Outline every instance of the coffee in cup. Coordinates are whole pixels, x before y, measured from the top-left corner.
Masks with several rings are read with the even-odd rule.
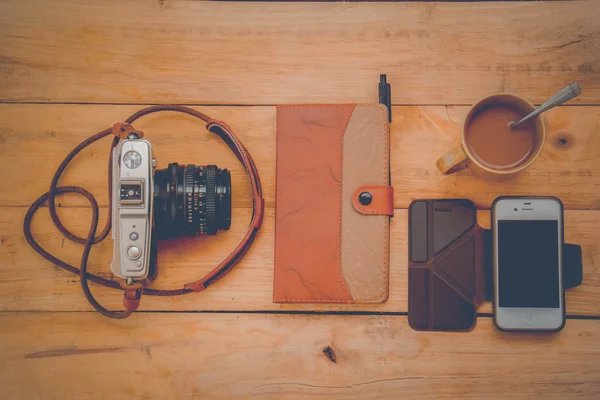
[[[534,105],[519,97],[506,94],[500,94],[483,99],[473,106],[465,118],[462,128],[462,144],[460,148],[456,149],[440,158],[437,163],[438,169],[445,174],[450,174],[467,167],[479,174],[488,177],[496,177],[505,176],[520,171],[528,166],[539,156],[545,140],[545,128],[541,117],[533,118],[513,128],[509,127],[510,122],[519,120],[534,109]]]

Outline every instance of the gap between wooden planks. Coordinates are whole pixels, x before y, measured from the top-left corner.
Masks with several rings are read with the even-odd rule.
[[[407,312],[408,270],[407,211],[398,209],[391,223],[390,270],[390,295],[387,303],[370,305],[278,304],[272,302],[274,250],[274,209],[267,209],[263,226],[253,246],[242,262],[227,276],[204,292],[175,297],[161,297],[143,296],[141,310],[187,310],[254,311],[269,310],[387,312]],[[28,310],[73,311],[91,310],[81,291],[78,276],[66,272],[44,260],[29,247],[22,234],[22,222],[26,209],[0,207],[0,223],[2,258],[0,262],[0,309],[4,311]],[[152,287],[163,288],[180,288],[184,283],[201,278],[230,253],[245,233],[251,210],[235,208],[233,212],[232,230],[210,237],[188,238],[159,242],[159,277]],[[580,244],[583,248],[584,277],[582,286],[567,291],[566,303],[568,315],[600,316],[600,272],[597,261],[600,250],[600,211],[565,211],[565,238],[567,242]],[[40,244],[53,254],[75,266],[79,265],[82,247],[64,239],[52,224],[46,208],[42,208],[33,223],[33,231]],[[93,247],[89,263],[90,272],[111,278],[109,267],[113,254],[112,240],[108,239],[101,244]],[[91,212],[82,208],[63,208],[58,211],[67,226],[82,234],[87,231]],[[103,305],[116,309],[121,308],[122,292],[92,285],[93,291]],[[489,228],[490,211],[478,211],[478,220],[483,227]],[[491,312],[490,304],[486,303],[478,310],[483,313]]]
[[[386,73],[393,87],[392,94],[394,104],[470,104],[491,93],[516,92],[540,104],[561,87],[575,79],[581,83],[583,93],[574,103],[600,104],[600,9],[595,1],[565,2],[389,3],[362,3],[277,4],[196,2],[179,0],[157,1],[118,1],[70,0],[54,1],[40,0],[14,1],[0,3],[0,49],[0,100],[12,102],[51,102],[251,104],[372,102],[379,73]]]
[[[197,399],[306,399],[310,398],[347,399],[450,398],[473,399],[555,398],[559,399],[596,398],[600,397],[600,325],[599,321],[569,320],[564,331],[554,335],[503,333],[496,330],[489,318],[481,318],[478,326],[469,333],[416,332],[409,328],[406,317],[207,314],[137,314],[124,321],[109,320],[95,313],[0,313],[0,347],[5,368],[0,377],[4,397],[8,399],[42,398],[47,399],[79,398],[102,399],[190,398]],[[329,346],[335,353],[336,363],[332,362],[322,351]]]
[[[562,199],[566,209],[600,209],[600,160],[596,150],[600,148],[600,107],[588,106],[560,107],[546,113],[548,139],[540,158],[520,176],[502,182],[486,181],[465,171],[453,176],[442,176],[435,167],[436,159],[460,144],[460,124],[469,109],[465,106],[393,106],[393,121],[390,134],[392,183],[395,188],[395,207],[406,208],[415,198],[469,198],[485,210],[498,195],[553,195]],[[86,138],[139,110],[142,106],[54,105],[5,105],[0,105],[0,168],[7,172],[3,178],[4,190],[0,192],[0,206],[27,206],[47,189],[57,167],[70,150]],[[234,208],[251,206],[249,182],[240,163],[220,139],[206,131],[203,124],[186,115],[166,112],[142,118],[135,126],[144,131],[151,142],[160,168],[164,168],[170,162],[202,164],[216,164],[231,171]],[[267,207],[274,207],[275,195],[276,135],[276,108],[271,106],[231,107],[197,107],[212,117],[225,121],[233,128],[252,155],[260,172]],[[81,185],[95,194],[100,205],[107,205],[107,166],[110,139],[106,138],[81,152],[67,169],[61,183]],[[61,205],[87,205],[86,201],[74,196],[66,196],[58,199]]]

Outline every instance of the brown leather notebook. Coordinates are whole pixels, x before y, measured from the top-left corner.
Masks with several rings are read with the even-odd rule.
[[[274,303],[384,303],[388,297],[389,255],[389,220],[394,210],[392,188],[389,181],[389,128],[386,108],[382,105],[299,105],[277,107],[277,157]]]

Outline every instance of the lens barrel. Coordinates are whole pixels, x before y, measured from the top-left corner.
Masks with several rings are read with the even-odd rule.
[[[214,165],[203,166],[189,165],[180,165],[176,163],[170,163],[166,169],[156,169],[154,180],[154,216],[155,230],[159,239],[172,238],[183,236],[194,236],[198,234],[204,234],[215,235],[218,230],[229,230],[231,222],[231,180],[229,170],[221,169]]]

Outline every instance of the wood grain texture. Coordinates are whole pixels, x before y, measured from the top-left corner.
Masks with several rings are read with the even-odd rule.
[[[408,253],[407,210],[397,210],[391,224],[390,269],[390,294],[388,303],[363,305],[291,304],[282,305],[273,303],[274,221],[274,209],[267,209],[263,227],[250,251],[234,271],[204,292],[169,298],[144,296],[141,306],[143,310],[238,310],[251,311],[274,310],[407,312],[408,270]],[[28,310],[60,311],[91,310],[82,294],[78,277],[59,269],[43,259],[29,247],[22,234],[22,220],[26,210],[22,208],[0,208],[1,255],[0,262],[0,309],[5,311]],[[179,288],[186,282],[193,281],[205,275],[233,249],[242,238],[250,218],[250,209],[234,209],[232,229],[213,237],[203,237],[165,241],[159,244],[159,277],[152,287],[165,288]],[[565,241],[583,246],[584,281],[581,286],[567,291],[566,303],[568,315],[597,315],[600,308],[600,271],[599,264],[600,244],[597,239],[600,234],[600,211],[567,211],[565,217]],[[33,230],[41,245],[53,254],[78,267],[82,247],[63,239],[52,224],[46,209],[40,209],[40,215],[34,219]],[[109,264],[112,258],[112,240],[108,240],[92,249],[89,265],[90,272],[110,278]],[[77,232],[85,233],[91,213],[86,208],[68,208],[59,210],[66,224]],[[103,304],[117,309],[121,308],[122,292],[92,285],[93,291]],[[480,211],[478,217],[481,225],[489,229],[489,211]],[[491,312],[491,305],[487,303],[480,307],[480,312]]]
[[[177,0],[0,0],[0,103],[30,103],[0,105],[0,170],[4,172],[0,197],[0,399],[248,399],[343,399],[454,398],[600,398],[600,227],[600,35],[600,8],[594,0],[575,2],[378,3],[224,3]],[[68,151],[85,138],[128,116],[146,103],[222,104],[228,107],[201,107],[210,115],[231,125],[253,156],[260,171],[267,205],[265,222],[253,248],[236,270],[205,292],[172,298],[142,298],[142,311],[123,321],[109,320],[90,310],[76,278],[45,261],[28,246],[21,232],[27,206],[47,189],[52,175]],[[396,216],[392,221],[390,299],[385,305],[280,305],[272,303],[275,172],[275,103],[375,103],[379,73],[387,73],[392,86],[394,121],[391,127],[391,173],[396,192]],[[568,321],[565,330],[555,335],[499,333],[485,316],[471,333],[425,333],[411,330],[404,315],[291,315],[285,313],[342,311],[405,313],[407,308],[407,207],[414,198],[467,197],[486,210],[496,196],[511,194],[557,195],[565,204],[566,241],[583,244],[584,285],[567,292]],[[547,113],[549,140],[539,160],[525,173],[507,182],[486,182],[466,172],[445,178],[436,171],[435,160],[458,144],[461,121],[469,105],[490,94],[507,90],[539,103],[573,79],[584,89],[573,107],[562,107]],[[240,165],[224,144],[188,116],[167,113],[149,116],[135,125],[152,141],[160,168],[173,161],[200,164],[215,163],[233,173],[233,229],[217,236],[161,242],[158,287],[174,288],[204,275],[235,247],[250,220],[249,184]],[[61,183],[83,185],[97,196],[105,219],[108,139],[85,150],[74,161]],[[49,250],[77,266],[82,249],[59,236],[44,208],[32,223],[37,239]],[[60,217],[78,233],[85,232],[91,213],[76,196],[60,197]],[[109,240],[91,250],[90,271],[108,277],[113,243]],[[121,293],[91,285],[101,304],[120,310]],[[480,224],[489,224],[489,211],[478,211]],[[322,351],[327,345],[336,353],[335,364]],[[479,311],[491,312],[490,304],[484,304]],[[106,104],[48,104],[73,102]]]
[[[600,205],[600,159],[597,155],[600,147],[600,110],[595,107],[560,107],[546,113],[544,117],[547,123],[547,141],[538,159],[529,167],[514,177],[501,181],[491,181],[475,176],[469,169],[449,176],[443,176],[435,166],[436,160],[447,152],[459,146],[462,122],[468,111],[469,107],[394,107],[394,120],[391,133],[392,179],[396,195],[395,206],[405,208],[413,200],[419,198],[468,198],[474,201],[478,208],[489,208],[494,199],[501,195],[554,195],[562,199],[566,209],[598,209]]]
[[[38,313],[18,314],[2,313],[0,318],[3,328],[0,332],[0,345],[4,369],[0,379],[3,389],[2,397],[8,399],[139,399],[162,398],[185,399],[310,399],[314,398],[395,400],[401,398],[440,399],[452,398],[471,399],[554,398],[559,399],[599,398],[600,394],[600,321],[569,320],[565,329],[557,335],[508,334],[496,331],[489,318],[484,318],[475,330],[469,333],[427,333],[410,330],[405,317],[206,314],[153,314],[135,315],[126,321],[112,321],[93,313]],[[331,362],[322,351],[327,345],[334,350],[337,363]]]
[[[84,139],[125,119],[144,106],[26,105],[6,105],[0,105],[0,167],[13,172],[4,176],[4,183],[7,190],[0,194],[0,205],[27,205],[47,190],[57,167],[71,150]],[[251,190],[248,178],[241,164],[225,143],[217,136],[206,131],[203,121],[180,113],[172,112],[163,112],[143,117],[133,125],[144,132],[145,137],[152,142],[154,155],[158,162],[158,168],[164,168],[171,162],[202,165],[213,164],[230,170],[232,174],[233,196],[234,206],[251,207]],[[229,124],[250,152],[260,171],[263,190],[269,194],[272,207],[274,198],[275,148],[275,107],[203,107],[203,111],[213,118],[222,120]],[[74,159],[65,172],[61,184],[83,185],[95,195],[100,205],[108,205],[107,186],[108,178],[107,169],[111,138],[105,138],[88,147]],[[63,205],[71,204],[88,205],[87,200],[70,195],[58,201]],[[17,172],[15,165],[24,165],[23,173]]]
[[[392,183],[395,188],[395,207],[406,208],[415,198],[471,198],[481,209],[489,208],[493,200],[500,195],[552,195],[560,197],[567,209],[600,209],[600,134],[600,108],[591,106],[561,107],[547,112],[548,140],[541,155],[532,166],[516,177],[502,182],[487,181],[466,171],[448,177],[440,174],[435,165],[437,158],[459,145],[462,120],[470,108],[463,106],[393,106],[393,121],[390,134]],[[4,190],[0,192],[0,205],[26,206],[46,191],[57,167],[69,151],[84,139],[137,111],[142,106],[42,105],[5,105],[0,105],[0,170],[12,172],[3,176]],[[204,165],[213,163],[232,172],[234,207],[251,207],[250,186],[241,164],[219,138],[207,132],[202,123],[188,116],[175,113],[162,113],[143,118],[134,126],[144,131],[152,144],[160,168],[174,161]],[[267,207],[274,207],[275,195],[276,140],[275,107],[199,107],[202,111],[231,125],[252,155],[259,169]],[[107,169],[109,139],[104,139],[80,153],[67,170],[61,183],[83,185],[95,195],[101,205],[107,205]],[[88,206],[85,200],[70,196],[58,199],[62,205],[76,204]]]
[[[0,24],[3,34],[0,38],[0,101],[137,103],[254,104],[372,102],[377,100],[375,89],[379,74],[386,73],[393,86],[392,95],[394,104],[471,104],[492,92],[515,92],[539,104],[565,84],[577,79],[584,90],[575,103],[600,104],[600,8],[594,0],[577,2],[518,2],[361,4],[357,3],[283,4],[230,3],[224,4],[178,0],[155,1],[83,0],[3,0],[0,4]]]

